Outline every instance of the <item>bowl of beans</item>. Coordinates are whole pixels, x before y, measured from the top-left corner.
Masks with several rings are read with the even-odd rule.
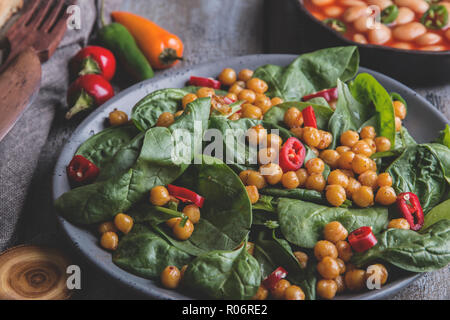
[[[318,35],[325,33],[331,34],[337,44],[354,44],[360,47],[362,65],[366,65],[412,84],[437,83],[443,83],[450,81],[450,21],[449,17],[450,9],[450,0],[295,0],[299,5],[302,13],[312,21]]]

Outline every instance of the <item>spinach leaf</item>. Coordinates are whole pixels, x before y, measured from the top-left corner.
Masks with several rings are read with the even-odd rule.
[[[317,121],[318,128],[321,129],[326,130],[328,126],[329,118],[333,115],[333,111],[330,107],[321,105],[314,105],[309,102],[288,102],[272,107],[264,116],[264,121],[270,123],[276,124],[280,126],[285,126],[284,121],[284,116],[286,111],[290,108],[294,107],[301,111],[302,110],[311,105],[314,109]]]
[[[450,220],[439,220],[423,233],[418,233],[412,230],[390,229],[377,236],[378,243],[369,250],[361,254],[357,254],[353,256],[352,262],[359,266],[364,266],[372,262],[380,259],[388,262],[402,269],[413,272],[426,272],[438,269],[444,267],[450,263]]]
[[[437,222],[443,220],[450,220],[450,200],[447,200],[436,206],[425,216],[425,221],[422,230],[425,230]]]
[[[316,281],[315,270],[315,264],[313,259],[309,259],[307,268],[302,269],[289,244],[286,240],[277,238],[274,231],[270,236],[268,231],[263,231],[259,233],[255,242],[254,255],[260,264],[262,280],[265,278],[277,268],[281,266],[288,271],[287,279],[293,284],[299,285],[305,293],[307,300],[315,300]]]
[[[146,131],[155,125],[160,115],[165,112],[175,113],[181,104],[181,100],[187,93],[187,91],[180,89],[161,89],[163,90],[158,90],[150,94],[145,97],[135,105],[132,111],[131,118],[138,129],[142,131]]]
[[[338,99],[336,105],[336,109],[329,121],[328,128],[333,135],[333,141],[330,148],[335,149],[343,132],[349,130],[353,130],[357,131],[369,118],[373,116],[374,112],[368,105],[358,102],[353,96],[346,84],[338,80]]]
[[[393,92],[391,93],[390,94],[390,95],[392,102],[397,101],[399,101],[403,103],[406,108],[407,108],[407,103],[405,99],[398,93],[394,92]]]
[[[447,147],[450,148],[450,126],[447,124],[445,128],[445,129],[440,132],[440,135],[436,142],[442,144]]]
[[[274,198],[271,196],[265,195],[261,195],[257,203],[253,204],[252,207],[253,210],[261,210],[263,211],[275,213],[276,211],[276,209],[273,202],[274,202]]]
[[[298,200],[280,198],[278,204],[278,215],[281,231],[287,240],[292,243],[301,247],[308,248],[313,248],[318,240],[322,239],[322,231],[325,225],[332,221],[340,221],[349,232],[363,226],[371,226],[376,234],[386,227],[388,222],[388,209],[384,207],[375,207],[363,209],[341,208],[335,208]]]
[[[113,255],[113,262],[120,267],[134,274],[147,278],[159,278],[160,274],[167,266],[172,265],[180,268],[184,265],[189,263],[192,259],[190,255],[176,248],[143,225],[136,224],[131,232],[122,238],[117,249]]]
[[[82,144],[77,151],[75,155],[80,155],[93,162],[101,171],[104,166],[123,146],[127,144],[138,134],[138,130],[133,126],[120,126],[118,127],[110,127],[98,133],[91,137]]]
[[[449,184],[450,184],[450,149],[447,147],[441,144],[435,143],[430,143],[432,144],[427,144],[434,153],[439,160],[440,160],[443,172],[446,179]]]
[[[345,81],[349,80],[355,76],[359,66],[359,54],[356,46],[352,46],[324,49],[302,55],[299,57],[287,67],[282,67],[274,65],[267,65],[260,67],[255,70],[254,76],[267,82],[269,89],[266,94],[271,97],[279,97],[286,101],[300,101],[303,96],[325,89],[335,87],[338,79]]]
[[[397,193],[406,192],[413,192],[418,196],[423,209],[425,213],[440,202],[447,188],[447,182],[440,159],[433,150],[438,148],[423,144],[425,145],[417,145],[406,148],[402,154],[388,167],[387,171],[393,179],[393,187]],[[446,159],[449,159],[449,152],[447,148]]]
[[[365,73],[360,73],[355,79],[352,84],[350,89],[356,100],[366,106],[374,106],[376,111],[377,126],[375,127],[379,135],[387,138],[391,141],[391,145],[395,146],[395,117],[393,105],[390,95],[384,88],[372,75]]]
[[[255,295],[259,287],[261,280],[259,264],[255,258],[248,253],[245,245],[238,249],[233,251],[212,251],[198,257],[188,266],[183,278],[183,285],[194,292],[216,299],[229,299],[238,300],[249,299]]]
[[[314,190],[309,190],[301,188],[289,189],[272,188],[268,187],[270,188],[265,188],[260,190],[259,192],[264,195],[267,195],[275,197],[295,199],[302,200],[319,204],[326,204],[328,203],[326,199],[322,193]]]
[[[58,212],[72,222],[82,224],[90,224],[105,221],[110,219],[120,212],[125,212],[134,204],[142,200],[153,187],[159,185],[166,185],[172,182],[182,174],[188,167],[189,163],[175,163],[173,155],[175,147],[172,132],[183,127],[185,136],[190,136],[191,142],[195,140],[194,122],[200,121],[204,129],[209,116],[210,104],[210,98],[201,98],[188,105],[185,113],[169,128],[157,127],[150,129],[146,132],[141,151],[134,165],[127,172],[104,181],[74,189],[66,193],[56,200],[55,205]],[[190,150],[193,156],[195,150]]]

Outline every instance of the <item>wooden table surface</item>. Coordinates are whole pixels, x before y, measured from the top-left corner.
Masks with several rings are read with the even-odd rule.
[[[137,13],[150,19],[180,36],[186,45],[186,59],[180,67],[217,60],[232,56],[261,53],[299,53],[311,50],[301,36],[309,31],[302,28],[296,8],[290,0],[145,0],[124,1],[123,9]],[[396,295],[392,299],[450,299],[449,285],[450,273],[450,266],[439,271],[427,274],[404,290]],[[450,118],[450,84],[444,84],[440,86],[425,88],[414,88],[422,95]],[[263,9],[269,5],[271,9],[268,13]]]

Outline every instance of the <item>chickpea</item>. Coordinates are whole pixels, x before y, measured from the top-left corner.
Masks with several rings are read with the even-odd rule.
[[[267,138],[267,131],[262,125],[258,125],[249,129],[246,134],[251,145],[256,146],[262,144],[266,144]]]
[[[353,152],[356,154],[365,155],[363,156],[369,157],[373,154],[373,150],[372,149],[364,140],[360,140],[353,146],[352,151]]]
[[[268,296],[268,290],[262,285],[260,285],[256,293],[252,298],[252,300],[266,300]]]
[[[182,115],[184,112],[183,110],[179,110],[181,111],[177,111],[174,115],[175,119]]]
[[[393,219],[389,222],[388,227],[388,229],[392,228],[408,230],[410,229],[410,225],[406,219],[404,218],[400,218],[398,219]]]
[[[371,148],[371,152],[372,154],[376,152],[377,151],[376,146],[374,139],[366,138],[362,140],[365,142],[366,142],[367,145]]]
[[[235,94],[239,99],[239,94],[245,89],[237,83],[236,83],[234,84],[229,88],[228,92],[231,93]]]
[[[293,127],[295,128],[291,128],[290,131],[291,132],[293,133],[295,137],[301,140],[303,139],[303,128],[299,127]]]
[[[299,181],[299,187],[303,187],[305,184],[307,180],[308,176],[307,170],[303,168],[302,168],[296,171],[296,173],[297,177]]]
[[[264,93],[268,90],[268,86],[266,82],[265,81],[258,78],[252,78],[246,82],[247,88],[255,92],[256,93]]]
[[[369,158],[367,156],[360,154],[356,154],[352,162],[352,170],[357,174],[362,174],[371,169],[371,162]]]
[[[339,266],[339,268],[340,272],[339,270],[340,275],[345,273],[346,271],[346,267],[345,263],[342,259],[338,258],[336,260]]]
[[[376,23],[375,27],[371,29],[369,29],[368,34],[369,42],[373,44],[377,44],[379,45],[384,44],[390,40],[392,36],[392,34],[391,29],[387,26],[381,23]]]
[[[395,27],[393,31],[393,35],[395,39],[408,42],[414,40],[420,36],[426,33],[426,27],[420,23],[418,22],[411,22],[406,24],[405,24]]]
[[[238,99],[241,100],[247,101],[250,104],[254,103],[254,102],[256,99],[256,95],[254,91],[248,89],[244,89],[238,93]]]
[[[159,117],[157,121],[156,126],[161,127],[168,127],[174,123],[175,119],[174,114],[173,114],[169,112],[163,112]]]
[[[128,234],[131,230],[133,228],[134,222],[133,218],[128,215],[121,213],[120,213],[116,215],[114,219],[114,223],[117,229],[121,231],[124,234]]]
[[[328,165],[332,168],[337,168],[340,155],[339,154],[336,150],[327,149],[327,150],[322,151],[320,154],[320,158]]]
[[[261,109],[251,104],[247,104],[249,103],[242,105],[242,111],[241,118],[260,119],[262,118],[262,113]]]
[[[333,280],[325,280],[323,279],[318,281],[316,286],[317,292],[318,295],[322,298],[331,300],[335,297],[337,290],[338,292],[338,287],[337,283]]]
[[[340,273],[340,269],[339,265],[335,259],[328,256],[322,259],[317,265],[317,270],[320,275],[325,279],[331,280],[336,278]]]
[[[395,117],[395,126],[396,132],[399,132],[401,130],[402,126],[402,121],[399,117]]]
[[[173,228],[176,224],[180,224],[182,220],[180,217],[175,217],[177,218],[172,218],[166,221],[166,225],[170,228]]]
[[[175,237],[179,240],[186,240],[190,238],[194,230],[194,226],[192,222],[188,219],[183,227],[179,224],[181,223],[177,223],[173,226],[172,230]]]
[[[347,177],[352,178],[356,177],[355,176],[354,172],[350,169],[340,169],[342,173],[344,173]]]
[[[255,99],[254,105],[260,108],[264,115],[272,106],[272,104],[270,98],[264,95],[260,96],[256,96],[258,97]]]
[[[340,153],[338,154],[341,155],[346,152],[351,151],[351,148],[347,146],[340,146],[336,148],[336,152]]]
[[[230,92],[226,94],[225,97],[233,101],[237,101],[238,99],[237,95],[234,93]]]
[[[183,97],[182,100],[182,108],[185,109],[187,105],[188,104],[198,99],[197,95],[196,95],[192,93],[189,93]]]
[[[303,125],[303,117],[301,111],[296,108],[292,107],[285,112],[284,119],[285,124],[290,128],[299,127]]]
[[[348,176],[344,174],[341,170],[337,169],[330,172],[330,173],[328,176],[328,184],[331,185],[339,185],[345,188],[348,186],[349,179]]]
[[[345,202],[346,198],[346,192],[344,188],[340,185],[328,185],[326,188],[326,197],[328,202],[332,205],[336,207],[340,206]]]
[[[326,182],[322,174],[313,174],[309,175],[306,181],[305,185],[307,190],[315,190],[319,192],[321,192],[325,189],[326,183]]]
[[[346,10],[343,14],[342,18],[344,22],[350,23],[367,14],[367,7],[366,5],[362,5],[360,6],[352,6],[346,9]]]
[[[281,182],[284,188],[285,187],[287,189],[294,189],[298,187],[300,182],[295,172],[294,171],[291,171],[284,173],[282,176]]]
[[[396,202],[397,194],[396,196],[395,190],[391,187],[384,186],[379,189],[374,200],[378,203],[382,205],[387,206],[391,205]]]
[[[278,158],[278,151],[273,148],[262,148],[258,153],[258,160],[259,164],[263,165],[266,164],[273,162],[275,162]]]
[[[321,140],[321,136],[319,132],[316,128],[310,127],[304,127],[303,130],[303,140],[307,145],[312,147],[316,147],[320,144]]]
[[[366,272],[366,278],[371,278],[383,285],[387,282],[388,274],[388,272],[384,265],[380,264],[375,264],[367,267]]]
[[[308,255],[306,253],[299,251],[295,251],[294,254],[297,259],[299,263],[301,268],[304,269],[307,267],[308,259]]]
[[[117,249],[119,240],[118,236],[115,232],[109,231],[104,233],[103,233],[100,240],[100,243],[103,248],[107,250],[113,251]]]
[[[175,266],[167,266],[163,271],[160,276],[161,283],[164,287],[169,289],[173,289],[177,288],[180,282],[181,278],[181,274],[179,269]]]
[[[273,298],[276,299],[283,299],[286,289],[291,286],[290,282],[284,279],[280,279],[270,291]]]
[[[222,84],[226,86],[230,86],[236,82],[237,78],[236,72],[232,69],[230,68],[227,68],[223,69],[218,78],[218,79]]]
[[[415,13],[410,8],[406,7],[400,7],[398,13],[398,15],[394,22],[396,26],[397,25],[400,25],[409,23],[413,21],[415,17]]]
[[[101,235],[107,232],[113,232],[117,233],[118,231],[113,222],[109,221],[108,222],[104,222],[99,225],[98,227],[98,231],[100,235]]]
[[[325,258],[326,257],[330,257],[334,259],[338,258],[338,252],[336,246],[331,242],[327,240],[321,240],[316,243],[316,244],[314,248],[314,252],[315,256],[319,262]]]
[[[346,190],[347,197],[352,198],[353,194],[361,187],[361,184],[355,179],[350,177],[349,180],[347,187],[345,188]]]
[[[349,130],[341,134],[340,140],[341,144],[345,146],[352,147],[359,141],[359,134],[355,131]]]
[[[351,248],[350,244],[346,241],[341,240],[336,243],[336,248],[338,252],[338,258],[345,262],[349,262],[353,254],[352,248]]]
[[[278,97],[275,97],[271,99],[272,106],[278,105],[284,102],[284,100]]]
[[[367,186],[373,188],[371,189],[375,189],[377,186],[377,175],[375,171],[368,170],[363,173],[358,177],[358,181],[364,186]]]
[[[156,186],[151,190],[150,195],[150,201],[153,205],[158,206],[162,206],[166,205],[169,201],[170,200],[170,196],[168,190],[163,186]]]
[[[320,153],[318,149],[312,146],[309,146],[310,150],[314,153],[316,157],[319,157]]]
[[[196,93],[197,97],[200,98],[213,97],[215,94],[215,90],[213,88],[205,87],[201,87],[203,88],[199,88]]]
[[[193,204],[190,204],[185,207],[182,212],[186,215],[193,224],[197,224],[199,222],[201,214],[200,213],[200,209],[197,205]]]
[[[305,165],[305,166],[307,170],[310,175],[315,173],[320,174],[322,174],[325,168],[325,165],[323,161],[319,158],[314,158],[309,160],[308,160]]]
[[[365,271],[360,269],[356,269],[348,271],[347,271],[344,278],[346,288],[347,288],[351,291],[359,291],[363,290],[366,286],[366,284]]]
[[[391,144],[390,140],[385,137],[378,137],[376,138],[375,139],[375,143],[377,148],[377,152],[382,152],[389,151],[391,148]]]
[[[259,200],[259,194],[258,189],[256,186],[252,185],[245,187],[250,200],[251,204],[254,204],[258,202]]]
[[[402,120],[406,118],[406,113],[407,113],[405,105],[400,101],[394,101],[393,104],[394,106],[395,116],[400,118]]]
[[[302,289],[299,287],[295,285],[292,285],[285,289],[284,299],[287,300],[305,300],[305,295]]]
[[[260,172],[263,177],[267,180],[265,181],[271,185],[274,185],[280,182],[282,178],[283,172],[281,168],[278,164],[270,163],[271,164],[264,165],[260,167]]]
[[[112,126],[117,126],[125,124],[128,122],[128,115],[124,112],[116,109],[110,113],[109,116],[109,121]]]
[[[239,177],[244,185],[247,185],[248,177],[249,175],[252,170],[244,170],[239,173]]]
[[[233,113],[232,115],[227,118],[230,119],[228,120],[235,121],[240,119],[240,113]]]
[[[373,193],[373,189],[367,186],[361,186],[353,195],[352,199],[358,206],[363,208],[367,207],[372,206],[374,202],[373,201],[374,196]]]
[[[345,284],[344,277],[341,275],[334,279],[334,280],[337,285],[337,293],[343,293],[345,290]]]
[[[243,69],[239,72],[238,77],[238,79],[241,81],[247,82],[249,80],[253,77],[254,72],[252,70],[248,69]]]
[[[324,227],[324,238],[328,241],[335,243],[342,241],[346,239],[348,235],[348,231],[346,229],[340,222],[337,221],[333,221],[329,223]]]
[[[429,6],[427,2],[423,0],[395,0],[395,3],[400,7],[407,7],[419,14],[423,14],[424,12],[428,10]]]
[[[271,147],[277,150],[280,149],[283,143],[281,137],[275,134],[268,134],[267,137],[267,147]]]
[[[321,140],[317,148],[322,150],[328,148],[330,145],[333,139],[333,138],[332,134],[326,131],[320,130],[319,131],[319,132],[321,136]]]
[[[355,156],[355,155],[352,151],[348,151],[341,154],[341,155],[338,162],[339,167],[342,169],[352,170],[352,163]]]
[[[360,133],[361,139],[374,139],[376,136],[376,132],[374,127],[372,126],[367,126],[363,128],[362,129]]]
[[[377,186],[380,187],[391,187],[393,182],[392,179],[392,178],[389,173],[385,172],[378,175],[377,182]]]

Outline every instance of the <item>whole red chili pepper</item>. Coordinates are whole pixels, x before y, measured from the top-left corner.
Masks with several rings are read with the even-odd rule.
[[[290,137],[285,143],[281,149],[279,156],[279,164],[283,171],[283,172],[294,171],[298,170],[302,167],[306,154],[306,150],[303,144],[295,137]]]
[[[309,106],[302,110],[302,114],[304,122],[304,127],[310,127],[317,128],[317,122],[315,114],[315,112],[312,106]]]
[[[95,180],[99,173],[99,168],[94,164],[90,161],[84,157],[80,155],[76,155],[71,161],[67,168],[67,173],[69,178],[72,182],[81,183],[89,183]]]
[[[205,200],[205,198],[190,190],[186,188],[176,186],[172,185],[168,185],[168,190],[170,195],[173,196],[181,201],[186,203],[187,202],[192,203],[199,207],[200,208],[202,208]]]
[[[89,74],[79,77],[69,88],[67,98],[68,104],[72,107],[66,115],[66,119],[70,119],[75,115],[84,110],[102,105],[104,103],[114,96],[114,90],[109,82],[101,76],[93,74]]]
[[[191,76],[189,81],[189,85],[196,86],[204,87],[208,87],[216,89],[220,89],[221,87],[221,82],[217,80],[210,78],[201,77]]]
[[[277,283],[282,279],[286,277],[288,273],[287,272],[284,268],[280,267],[279,267],[276,269],[269,275],[263,280],[263,284],[265,288],[269,289],[269,290],[274,288]]]
[[[78,72],[78,75],[94,74],[98,74],[104,77],[108,82],[114,77],[116,70],[116,59],[111,51],[102,47],[96,46],[89,46],[82,49],[75,55],[71,61],[71,68],[74,74]]]
[[[314,93],[315,94],[305,95],[302,99],[303,101],[307,101],[312,99],[315,98],[321,97],[325,99],[328,102],[339,99],[338,98],[338,89],[336,88],[329,88],[331,89],[327,89]]]
[[[408,222],[412,230],[417,231],[421,229],[424,223],[424,214],[418,197],[415,193],[407,192],[406,193],[402,193],[398,195],[397,200],[397,205],[399,210],[403,216]]]
[[[365,226],[357,229],[350,233],[348,237],[348,240],[353,250],[357,252],[363,252],[368,250],[377,244],[377,240],[375,236],[372,231],[372,227]]]

